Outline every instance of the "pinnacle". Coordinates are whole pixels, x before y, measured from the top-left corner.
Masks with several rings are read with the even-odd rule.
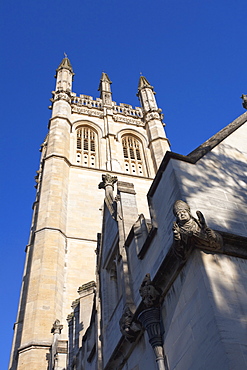
[[[138,89],[139,90],[141,90],[143,88],[148,87],[152,89],[153,89],[153,86],[151,86],[147,79],[142,75],[141,75],[139,80]]]
[[[102,72],[102,73],[99,85],[98,91],[106,91],[111,92],[111,88],[110,86],[112,83],[108,75],[104,72]]]
[[[67,69],[72,73],[73,73],[73,69],[69,59],[68,58],[66,53],[65,56],[66,57],[64,57],[56,71],[58,71],[62,69]]]
[[[103,71],[101,77],[100,81],[105,82],[107,82],[111,84],[112,83],[108,75],[104,72]]]

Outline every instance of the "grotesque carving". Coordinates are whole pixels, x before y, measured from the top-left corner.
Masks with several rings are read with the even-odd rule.
[[[242,105],[246,110],[247,108],[247,95],[242,94],[241,98],[242,100]]]
[[[129,307],[126,307],[121,318],[119,322],[120,328],[121,333],[124,335],[129,342],[134,342],[136,339],[141,329],[139,325],[133,321],[133,316],[134,316]]]
[[[222,248],[222,239],[220,235],[216,232],[208,227],[206,224],[203,214],[199,211],[196,212],[198,219],[194,218],[191,214],[189,205],[180,199],[174,203],[173,212],[176,217],[176,221],[173,226],[174,242],[174,250],[176,255],[184,259],[186,258],[188,253],[193,246],[202,247],[208,248],[212,250],[218,250]]]
[[[105,189],[105,202],[113,218],[114,218],[117,216],[115,215],[116,211],[114,201],[113,193],[114,185],[117,181],[118,180],[116,176],[112,176],[108,173],[102,175],[102,181],[98,186],[99,189]]]
[[[63,325],[60,325],[60,320],[56,319],[52,327],[51,332],[51,333],[56,334],[61,334],[62,328],[63,330]]]
[[[144,304],[147,308],[150,308],[155,306],[159,304],[160,293],[154,286],[151,280],[150,275],[151,274],[146,274],[146,275],[143,281],[139,290],[141,296]]]
[[[117,182],[117,178],[116,176],[112,176],[108,173],[102,175],[102,182],[98,185],[99,189],[104,189],[108,186],[111,186],[113,188],[115,182]]]

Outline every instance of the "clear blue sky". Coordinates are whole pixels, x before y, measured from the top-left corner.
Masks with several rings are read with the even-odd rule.
[[[240,96],[247,91],[247,59],[246,36],[247,4],[244,0],[156,0],[151,1],[83,0],[66,1],[62,0],[43,1],[27,0],[9,0],[1,2],[1,104],[1,204],[2,208],[1,267],[1,345],[0,365],[1,369],[7,368],[12,336],[12,328],[15,321],[25,255],[24,250],[28,240],[30,220],[35,193],[34,178],[39,162],[39,147],[45,137],[50,113],[47,109],[55,81],[53,77],[65,51],[69,57],[75,72],[73,92],[98,97],[98,87],[101,71],[107,72],[112,81],[113,99],[118,103],[123,102],[136,106],[140,105],[136,96],[138,80],[141,72],[155,88],[157,100],[165,115],[166,131],[175,152],[187,154],[238,116],[243,113]]]

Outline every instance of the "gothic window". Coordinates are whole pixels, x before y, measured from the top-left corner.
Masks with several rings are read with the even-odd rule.
[[[144,176],[144,159],[142,149],[142,145],[140,141],[136,138],[132,136],[124,136],[122,139],[123,154],[124,158],[124,162],[125,172],[134,175]]]
[[[77,130],[76,145],[76,161],[77,163],[87,167],[96,167],[97,163],[97,135],[95,131],[89,127],[85,126],[86,127],[82,127]]]

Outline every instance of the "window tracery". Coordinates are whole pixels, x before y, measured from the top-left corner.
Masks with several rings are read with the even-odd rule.
[[[82,127],[77,130],[76,143],[76,161],[77,163],[87,167],[97,167],[97,135],[95,131],[89,127],[85,126],[83,127]]]
[[[144,176],[145,171],[144,168],[144,159],[141,142],[136,138],[133,136],[124,136],[122,139],[122,143],[124,160],[125,172],[135,175]]]

